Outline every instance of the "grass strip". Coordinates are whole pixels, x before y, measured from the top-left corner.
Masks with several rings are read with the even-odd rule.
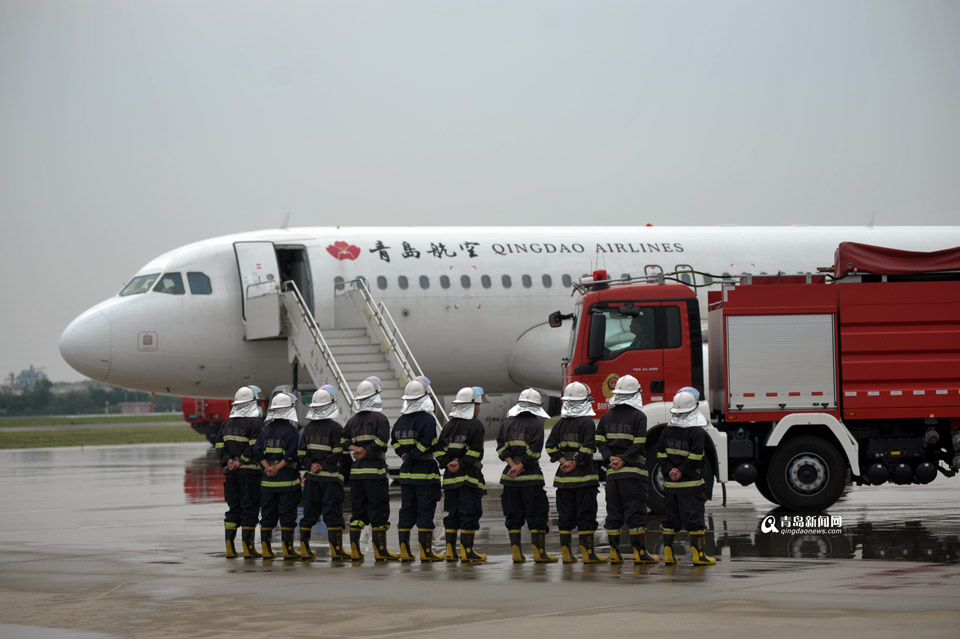
[[[0,418],[0,431],[5,427],[59,425],[95,425],[115,423],[144,423],[167,422],[179,422],[184,421],[181,413],[170,413],[161,415],[100,415],[78,416],[47,416],[13,417]]]
[[[0,449],[61,447],[80,446],[158,443],[197,442],[206,441],[205,437],[197,433],[185,424],[165,427],[161,426],[144,428],[130,427],[131,428],[89,429],[22,432],[0,432]]]

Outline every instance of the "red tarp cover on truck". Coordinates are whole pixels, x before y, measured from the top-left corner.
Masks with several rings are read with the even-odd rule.
[[[960,247],[931,252],[914,252],[851,242],[842,242],[836,251],[834,263],[835,277],[841,277],[855,271],[876,274],[900,275],[948,271],[960,271]]]

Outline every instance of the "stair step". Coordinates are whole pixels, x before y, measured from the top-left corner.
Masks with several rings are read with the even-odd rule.
[[[362,345],[335,345],[329,344],[331,350],[336,357],[340,357],[341,355],[362,354],[373,354],[382,356],[383,354],[379,346],[375,344],[367,343]]]
[[[325,339],[330,338],[358,338],[363,337],[369,339],[366,328],[341,328],[339,329],[332,328],[320,329]]]
[[[329,336],[326,332],[322,332],[324,339],[331,348],[345,347],[348,346],[377,346],[375,342],[367,336],[365,335],[361,337],[345,337]]]

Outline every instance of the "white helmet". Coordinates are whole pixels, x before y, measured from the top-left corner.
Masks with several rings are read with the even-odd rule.
[[[256,400],[261,388],[254,386],[244,386],[237,390],[235,397],[234,404],[249,402]]]
[[[335,401],[335,389],[329,385],[325,385],[325,386],[317,390],[313,395],[310,407],[320,407],[327,406]]]
[[[456,396],[452,403],[455,404],[466,404],[470,403],[479,404],[484,403],[483,396],[483,389],[480,387],[464,387],[458,391]]]
[[[270,410],[288,408],[292,407],[294,404],[294,398],[291,394],[285,393],[278,393],[272,400],[270,406]]]
[[[670,410],[672,414],[682,415],[698,409],[699,403],[697,396],[690,389],[684,388],[677,392],[673,399],[673,406]]]
[[[590,395],[589,391],[589,387],[581,382],[573,382],[564,387],[564,393],[560,400],[567,400],[582,401],[588,399]]]
[[[640,384],[636,378],[630,375],[626,375],[618,378],[613,393],[619,395],[633,395],[641,390]]]
[[[356,399],[361,400],[366,399],[380,392],[380,380],[376,377],[368,377],[359,383],[357,388]]]
[[[410,382],[405,386],[404,393],[401,398],[404,400],[415,400],[424,397],[427,393],[427,385],[418,378]]]
[[[538,405],[542,405],[542,399],[540,393],[532,388],[528,388],[521,392],[518,402],[525,402],[532,403]]]

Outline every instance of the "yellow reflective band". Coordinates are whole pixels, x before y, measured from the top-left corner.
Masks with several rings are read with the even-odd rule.
[[[577,441],[561,441],[556,445],[561,448],[565,447],[577,449],[581,446],[581,442]]]
[[[551,448],[549,447],[545,449],[548,454],[552,454],[559,451],[559,449],[557,448]]]
[[[308,444],[307,449],[311,450],[332,451],[332,447],[327,445],[317,444]]]
[[[527,456],[531,457],[535,459],[540,459],[541,455],[539,452],[535,453],[529,448],[526,449]]]
[[[486,490],[485,484],[476,478],[468,476],[460,476],[443,480],[443,486],[450,486],[465,483],[472,483],[482,490]]]
[[[704,480],[700,478],[700,480],[681,482],[664,481],[664,486],[668,488],[684,488],[695,487],[700,486],[704,484]]]
[[[636,437],[632,440],[634,444],[645,443],[646,441],[646,437]]]
[[[439,481],[440,477],[438,473],[406,473],[402,472],[398,475],[400,479],[428,480],[435,479]]]
[[[255,439],[250,439],[249,441],[248,439],[248,444],[252,446],[255,445],[257,440]]]
[[[518,481],[524,481],[543,480],[543,474],[531,475],[523,475],[513,478],[510,477],[505,474],[501,474],[501,481],[511,482]]]
[[[226,529],[230,529],[234,530],[238,528],[237,524],[233,522],[225,522],[224,525]]]
[[[342,453],[343,451],[344,450],[340,447],[336,447],[332,449],[332,453],[336,454],[338,453]]]
[[[675,531],[674,529],[665,527],[661,527],[661,532],[669,534],[673,534]]]
[[[377,437],[375,437],[374,440],[374,444],[381,447],[386,447],[387,445],[386,443],[381,440]]]
[[[696,454],[690,453],[692,454],[689,454],[688,458],[692,460],[702,460],[704,455],[702,453],[700,454]]]
[[[632,440],[633,436],[629,434],[625,433],[607,433],[607,438],[611,439],[615,439]]]
[[[428,447],[417,441],[416,445],[417,449],[418,449],[422,452],[426,451]]]
[[[640,527],[642,528],[631,528],[629,531],[631,535],[638,534],[643,534],[646,532],[645,528]]]
[[[286,451],[282,448],[276,447],[270,447],[265,449],[265,453],[270,454],[282,454]]]
[[[355,442],[361,442],[378,440],[378,436],[370,434],[372,435],[358,435],[352,439]]]
[[[506,442],[505,446],[520,446],[525,447],[527,446],[527,442],[523,440],[511,440]]]
[[[399,439],[394,441],[394,447],[401,445],[411,445],[409,446],[415,445],[417,440],[411,438],[409,439]]]
[[[644,469],[641,469],[633,467],[626,467],[616,470],[607,470],[607,476],[626,473],[630,473],[648,476],[648,471]]]
[[[662,452],[658,452],[657,455],[658,458],[667,458],[667,454]]]
[[[351,476],[360,475],[386,475],[386,469],[368,468],[356,468],[351,470]]]
[[[451,443],[447,444],[446,449],[456,449],[465,448],[467,444],[463,443]]]
[[[260,467],[255,464],[245,464],[240,466],[241,469],[256,470],[258,470]]]
[[[246,437],[230,435],[225,435],[223,438],[224,441],[232,441],[247,442],[248,438]]]
[[[475,457],[479,458],[481,456],[482,452],[483,451],[475,450],[468,450],[466,454],[468,456]]]
[[[682,456],[683,457],[689,456],[690,452],[691,451],[672,448],[666,448],[665,450],[668,455]]]
[[[271,488],[278,487],[286,487],[299,486],[301,483],[299,479],[293,479],[295,480],[283,481],[273,481],[261,480],[261,487]]]
[[[606,437],[602,435],[595,435],[595,440],[599,442],[606,442]]]
[[[562,477],[559,476],[555,477],[555,483],[575,483],[589,481],[599,481],[598,475],[584,475],[580,476]]]
[[[579,447],[579,452],[588,454],[592,454],[594,452],[593,449],[586,447]]]
[[[222,442],[218,442],[215,444],[215,448],[220,449],[224,447],[224,443]]]
[[[344,478],[343,475],[339,473],[330,472],[326,471],[321,471],[317,473],[313,473],[312,471],[308,471],[304,474],[309,475],[316,477],[327,477],[339,479],[342,482]]]

